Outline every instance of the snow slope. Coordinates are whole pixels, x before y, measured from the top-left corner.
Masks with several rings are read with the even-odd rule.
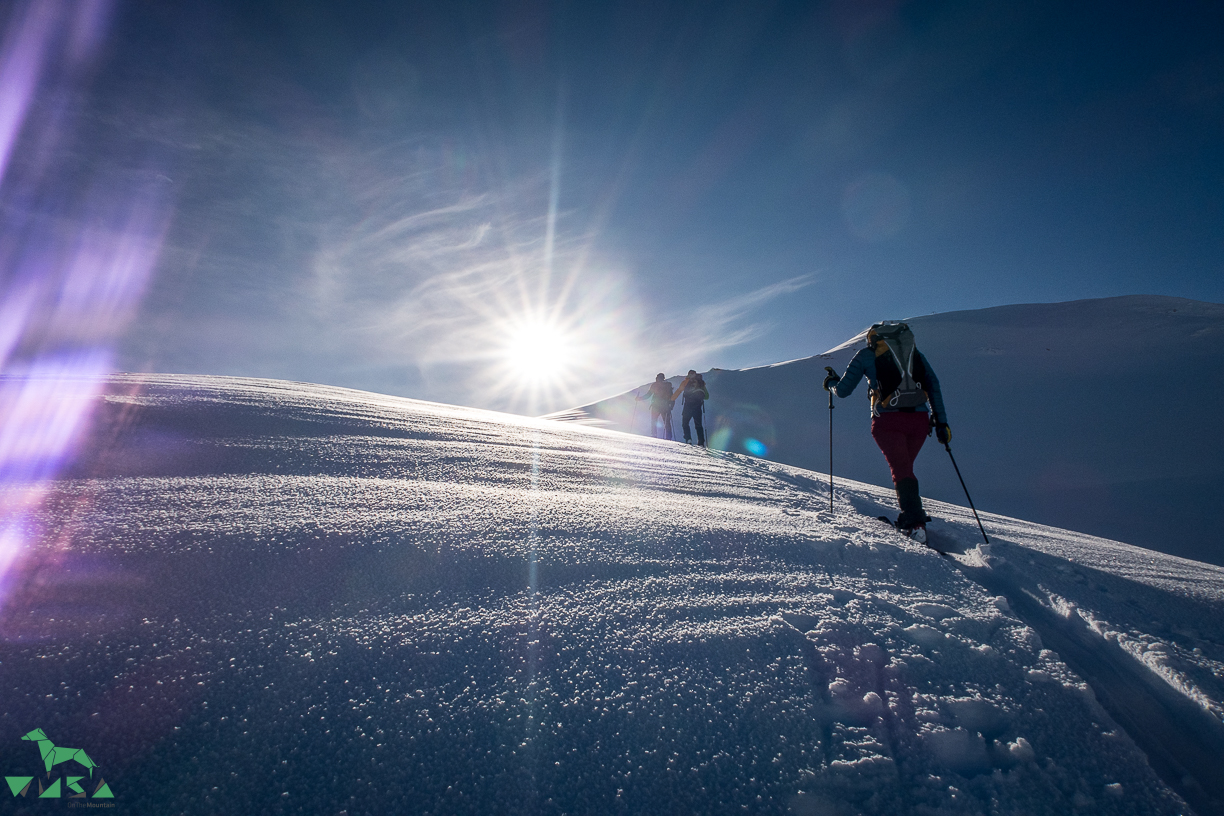
[[[1219,760],[1224,730],[1224,569],[989,514],[990,547],[976,547],[977,527],[961,507],[932,503],[936,533],[952,558],[915,545],[872,518],[891,503],[883,489],[839,482],[831,513],[825,475],[739,455],[705,451],[597,429],[287,382],[158,376],[109,379],[73,469],[43,486],[7,483],[5,502],[40,489],[23,550],[6,577],[0,624],[0,762],[8,774],[37,772],[37,754],[17,737],[38,726],[59,743],[87,749],[126,813],[438,813],[1163,814],[1224,812]]]
[[[1224,388],[1224,305],[1159,296],[1135,296],[1063,303],[1017,305],[909,318],[918,342],[940,378],[953,431],[953,449],[977,505],[1000,513],[1122,540],[1173,554],[1224,565],[1224,543],[1218,530],[1224,511],[1224,435],[1218,431]],[[707,377],[711,392],[707,418],[716,446],[807,468],[828,469],[828,408],[820,383],[827,365],[841,373],[861,341],[809,358],[741,371],[712,371]],[[891,484],[886,464],[870,438],[866,388],[862,385],[850,398],[838,401],[834,416],[835,474],[880,485]],[[623,395],[570,412],[567,417],[607,423],[607,427],[647,434],[649,419],[644,407],[634,416],[632,395]],[[933,445],[919,457],[917,473],[926,495],[963,503],[963,492],[942,449]]]

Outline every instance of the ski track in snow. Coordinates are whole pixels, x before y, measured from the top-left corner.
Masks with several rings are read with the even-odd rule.
[[[831,514],[825,475],[768,462],[593,429],[296,383],[164,376],[112,378],[86,451],[71,472],[49,486],[8,586],[0,627],[0,759],[8,769],[30,764],[19,736],[35,726],[89,751],[132,812],[367,813],[1153,813],[1217,812],[1224,689],[1224,569],[988,514],[986,547],[967,509],[932,502],[933,530],[950,558],[914,544],[873,518],[892,509],[893,497],[873,486],[839,482]]]
[[[1224,565],[1218,530],[1222,505],[1217,487],[1224,479],[1224,434],[1192,433],[1189,429],[1213,427],[1224,396],[1224,379],[1201,374],[1224,370],[1224,305],[1160,296],[1127,296],[1061,303],[1013,305],[908,318],[921,348],[938,374],[949,414],[958,463],[980,508],[1104,536],[1183,557]],[[863,384],[829,416],[821,383],[826,365],[842,373],[855,353],[865,346],[865,333],[819,355],[742,370],[712,369],[704,375],[712,397],[706,404],[705,425],[712,447],[746,453],[767,449],[769,459],[812,470],[828,467],[829,422],[832,418],[839,474],[865,482],[888,485],[889,471],[869,433],[868,398]],[[557,414],[557,418],[650,435],[649,411],[634,399],[646,385]],[[924,495],[962,504],[962,489],[943,452],[929,443],[917,469]],[[1159,372],[1160,386],[1136,400],[1131,391],[1135,371]],[[672,421],[679,426],[681,406],[676,406]]]

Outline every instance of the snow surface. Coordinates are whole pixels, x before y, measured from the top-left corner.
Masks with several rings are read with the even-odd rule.
[[[940,378],[953,434],[952,447],[977,505],[996,512],[1116,539],[1224,566],[1224,543],[1218,530],[1224,511],[1224,435],[1218,431],[1220,406],[1224,404],[1224,305],[1160,296],[1133,296],[1050,304],[1026,304],[908,318],[919,344]],[[818,356],[741,371],[715,370],[706,375],[711,394],[706,419],[714,446],[807,468],[828,470],[828,400],[820,385],[828,365],[840,373],[863,343],[860,337]],[[886,464],[870,437],[866,387],[862,385],[849,399],[838,400],[834,415],[835,474],[879,485],[891,484]],[[632,395],[622,395],[568,412],[568,417],[600,422],[613,429],[649,434],[649,412],[644,403],[635,413]],[[925,495],[960,504],[964,494],[944,451],[933,444],[918,458],[917,471]]]
[[[6,485],[6,492],[43,491],[25,549],[8,574],[0,627],[0,761],[7,770],[29,766],[31,746],[17,737],[38,726],[62,744],[86,747],[126,813],[432,813],[1163,814],[1220,812],[1224,687],[1224,569],[990,514],[986,547],[966,509],[932,502],[933,534],[951,558],[914,544],[874,518],[893,504],[888,490],[839,481],[831,513],[826,475],[735,454],[705,451],[604,430],[295,383],[196,377],[112,377],[95,409],[93,428],[68,474],[46,485]]]

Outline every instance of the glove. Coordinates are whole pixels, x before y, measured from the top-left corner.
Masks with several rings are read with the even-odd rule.
[[[823,388],[827,391],[831,390],[836,384],[840,382],[840,376],[833,374],[828,374],[823,381]]]
[[[937,440],[942,444],[947,445],[950,441],[951,434],[948,424],[943,422],[937,422],[935,426],[935,432]]]

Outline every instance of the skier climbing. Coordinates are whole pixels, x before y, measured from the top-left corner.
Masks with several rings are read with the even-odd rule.
[[[871,434],[887,460],[894,483],[900,510],[895,526],[920,543],[927,543],[925,524],[929,519],[923,508],[913,464],[933,426],[939,442],[946,445],[951,437],[938,380],[926,358],[915,346],[912,332],[906,323],[884,322],[872,326],[867,333],[867,348],[860,350],[852,359],[841,377],[832,372],[824,379],[823,387],[843,398],[851,395],[864,375],[869,382],[872,419]]]
[[[674,400],[672,396],[672,390],[663,373],[659,373],[647,392],[650,403],[652,437],[673,440],[672,421],[672,413],[674,406]]]
[[[682,394],[683,398],[682,424],[684,441],[691,444],[690,421],[695,425],[698,443],[702,448],[706,446],[705,433],[703,425],[703,413],[704,401],[709,398],[709,392],[702,377],[695,370],[691,370],[671,397],[673,401]]]

